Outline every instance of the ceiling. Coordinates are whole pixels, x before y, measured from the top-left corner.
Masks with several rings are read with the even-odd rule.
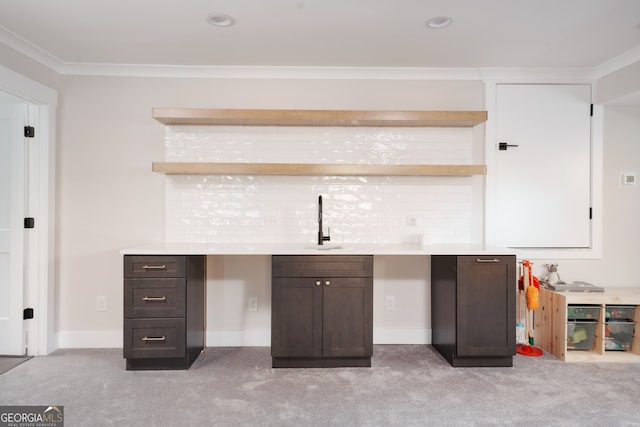
[[[3,0],[0,4],[0,41],[59,71],[72,70],[76,66],[88,65],[214,67],[292,67],[495,68],[592,68],[600,66],[630,52],[640,53],[640,0],[272,0]],[[227,13],[235,19],[235,26],[215,27],[207,22],[206,17],[214,12]],[[424,23],[430,18],[443,15],[451,17],[453,21],[447,28],[429,29]]]

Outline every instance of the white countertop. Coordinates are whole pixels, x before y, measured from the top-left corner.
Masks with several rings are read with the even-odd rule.
[[[475,244],[471,245],[459,244],[437,245],[399,244],[371,243],[343,244],[326,243],[322,246],[302,243],[158,243],[123,249],[119,252],[124,255],[516,255],[516,250],[508,248],[492,247]]]

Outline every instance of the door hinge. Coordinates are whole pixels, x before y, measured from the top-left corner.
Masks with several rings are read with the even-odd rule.
[[[31,126],[24,126],[24,137],[27,138],[31,138],[35,137],[35,128]]]
[[[35,227],[35,219],[32,217],[28,217],[24,218],[24,228],[27,229],[31,229]]]
[[[34,309],[32,308],[25,308],[23,312],[23,320],[32,319],[34,318]]]

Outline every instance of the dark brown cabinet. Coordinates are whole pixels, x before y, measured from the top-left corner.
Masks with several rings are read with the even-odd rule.
[[[205,344],[205,256],[160,256],[124,255],[124,338],[123,349],[127,370],[160,369],[188,369],[203,349]]]
[[[303,256],[272,256],[272,325],[271,350],[273,367],[320,367],[371,366],[373,326],[373,256],[329,255],[307,255]]]
[[[484,366],[511,366],[515,348],[516,262],[515,256],[475,256],[435,255],[431,258],[432,336],[432,344],[445,359],[453,366],[479,367]]]

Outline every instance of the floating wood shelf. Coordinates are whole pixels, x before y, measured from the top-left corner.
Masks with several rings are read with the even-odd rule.
[[[222,125],[245,126],[340,126],[352,127],[363,126],[376,127],[472,127],[487,121],[487,111],[390,111],[368,110],[284,110],[242,109],[205,109],[183,108],[153,108],[152,117],[166,125]]]
[[[151,171],[174,175],[306,175],[339,176],[455,176],[486,175],[486,165],[377,165],[355,164],[300,164],[278,163],[219,163],[197,162],[153,162]]]
[[[368,110],[287,110],[233,109],[153,108],[152,117],[166,125],[218,125],[241,126],[288,126],[407,127],[473,127],[487,120],[487,111],[390,111]],[[313,175],[336,176],[453,176],[486,175],[486,165],[375,165],[353,164],[299,164],[277,163],[210,163],[200,162],[153,162],[152,171],[173,175],[181,174],[190,175]]]

